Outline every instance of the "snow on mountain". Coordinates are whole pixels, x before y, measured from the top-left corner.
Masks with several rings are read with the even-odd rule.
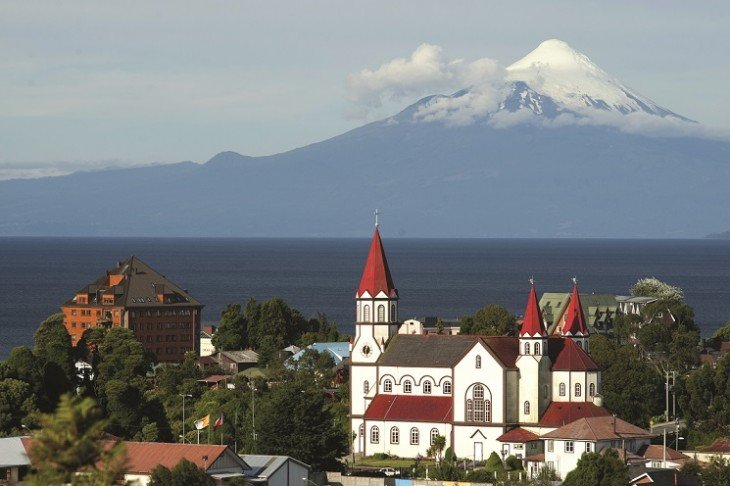
[[[476,83],[449,96],[439,95],[424,98],[397,115],[392,121],[442,121],[454,125],[466,125],[478,120],[485,120],[492,126],[503,127],[526,122],[551,121],[562,115],[561,123],[610,125],[637,132],[656,130],[658,124],[664,129],[684,129],[690,120],[674,113],[632,90],[600,68],[587,57],[560,40],[552,39],[543,42],[534,50],[504,70],[504,76],[498,80],[493,77]]]
[[[553,39],[543,42],[534,50],[521,59],[506,68],[508,73],[507,80],[513,82],[522,82],[537,92],[552,99],[559,106],[572,111],[582,112],[587,108],[596,108],[609,111],[617,111],[623,114],[642,112],[660,116],[678,116],[628,88],[615,78],[611,76],[591,61],[587,56],[577,51],[561,40]]]

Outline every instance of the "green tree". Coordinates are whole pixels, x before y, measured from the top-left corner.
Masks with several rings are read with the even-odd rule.
[[[726,342],[730,341],[730,320],[724,326],[716,330],[712,337],[715,341]]]
[[[23,346],[13,348],[7,360],[5,361],[0,374],[0,378],[11,378],[23,381],[29,384],[37,397],[41,397],[44,395],[43,382],[43,377],[39,365],[39,361],[28,347]]]
[[[256,453],[289,455],[310,464],[314,470],[329,470],[341,468],[340,458],[347,453],[349,444],[349,432],[343,427],[332,427],[337,418],[323,389],[309,373],[297,372],[282,380],[256,400],[256,429],[260,439],[257,443]]]
[[[504,308],[498,305],[491,304],[479,310],[472,316],[466,316],[461,319],[460,333],[476,335],[480,334],[485,335],[515,335],[517,331],[516,317]]]
[[[709,465],[700,473],[703,486],[724,486],[730,484],[730,464],[725,458],[713,458]]]
[[[171,469],[159,464],[152,472],[149,485],[154,486],[178,486],[201,485],[214,485],[215,481],[202,469],[196,466],[193,462],[183,459]]]
[[[606,449],[599,453],[584,453],[579,460],[576,468],[567,475],[563,484],[565,486],[583,486],[587,485],[604,486],[624,486],[629,483],[629,475],[627,466],[620,459],[617,452],[613,449]]]
[[[152,358],[144,349],[131,330],[124,328],[112,328],[106,334],[102,342],[98,345],[98,362],[94,390],[102,408],[109,418],[109,432],[125,438],[139,438],[155,436],[160,440],[172,440],[170,429],[161,400],[154,392],[150,392],[147,373],[151,371]]]
[[[663,396],[664,382],[661,375],[657,371],[655,367],[643,360],[636,349],[630,346],[618,346],[612,341],[601,335],[592,335],[590,339],[591,354],[593,358],[602,369],[601,393],[604,399],[605,406],[626,420],[637,425],[643,426],[648,423],[651,417],[661,412],[664,408]]]
[[[684,297],[683,290],[680,288],[661,281],[655,277],[641,278],[634,284],[630,290],[631,295],[635,297],[652,297],[663,300],[670,300],[679,302],[683,301]]]
[[[74,362],[70,336],[63,323],[63,314],[53,314],[41,323],[35,334],[35,345],[33,354],[38,360],[43,380],[43,396],[39,404],[43,411],[50,411],[54,409],[61,394],[72,391],[75,378]]]
[[[438,461],[442,461],[442,454],[446,445],[446,437],[439,435],[433,438],[431,447],[428,449],[427,454],[428,456],[433,457]]]
[[[324,313],[319,313],[314,317],[309,319],[307,323],[307,331],[302,334],[297,343],[298,346],[304,348],[315,342],[338,342],[347,341],[349,336],[340,333],[337,324],[329,321]]]
[[[57,484],[71,482],[75,484],[112,484],[121,474],[125,461],[124,446],[120,443],[104,448],[102,442],[105,424],[101,411],[92,398],[83,399],[64,394],[60,399],[56,414],[45,414],[40,418],[42,428],[34,433],[32,443],[29,452],[34,464],[40,464],[38,472],[28,479],[30,484]],[[75,476],[76,472],[85,473],[80,476]]]
[[[485,466],[485,470],[496,475],[500,475],[504,473],[505,469],[501,459],[497,453],[493,451],[487,459]]]
[[[24,381],[11,378],[7,378],[0,381],[0,436],[18,435],[24,433],[23,427],[26,418],[37,411],[36,397],[32,390],[31,385]]]
[[[237,350],[249,348],[248,333],[248,322],[245,316],[241,312],[241,306],[238,304],[229,304],[221,314],[221,319],[212,342],[217,350]]]

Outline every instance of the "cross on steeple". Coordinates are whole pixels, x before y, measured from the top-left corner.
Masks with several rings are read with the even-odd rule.
[[[375,226],[378,227],[379,225],[379,217],[380,213],[378,209],[376,209],[374,213],[375,219]]]

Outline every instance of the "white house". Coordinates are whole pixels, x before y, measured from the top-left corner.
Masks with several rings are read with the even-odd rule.
[[[457,456],[483,460],[493,451],[525,456],[542,451],[539,436],[580,418],[611,415],[596,401],[600,388],[600,370],[588,353],[588,333],[576,284],[557,336],[548,336],[538,303],[535,288],[531,286],[523,324],[518,337],[423,334],[415,321],[404,329],[398,318],[399,294],[392,279],[378,229],[376,225],[362,277],[356,293],[356,333],[351,346],[351,425],[355,435],[354,450],[367,455],[383,452],[405,457],[424,455],[436,436],[442,435]]]
[[[584,452],[600,452],[605,449],[610,448],[619,450],[624,453],[637,455],[649,445],[652,436],[651,432],[633,425],[614,416],[582,417],[581,418],[541,436],[545,443],[544,464],[554,470],[562,477],[575,468],[579,459]],[[534,459],[527,457],[528,464]]]
[[[31,464],[26,448],[30,438],[26,437],[14,437],[0,438],[0,484],[18,484],[22,482],[30,468]]]

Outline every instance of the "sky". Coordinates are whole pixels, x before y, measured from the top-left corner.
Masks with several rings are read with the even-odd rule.
[[[368,122],[394,113],[424,95],[457,89],[472,71],[459,70],[453,77],[411,82],[410,89],[381,96],[372,83],[363,88],[363,73],[374,72],[398,59],[409,59],[423,44],[433,47],[442,58],[480,72],[499,69],[523,57],[545,39],[557,38],[567,42],[625,84],[668,109],[712,127],[730,129],[730,97],[722,88],[730,85],[730,2],[544,1],[500,2],[466,1],[266,1],[128,1],[0,0],[0,178],[61,173],[78,168],[192,161],[201,163],[227,149],[250,156],[278,153],[334,136]]]

